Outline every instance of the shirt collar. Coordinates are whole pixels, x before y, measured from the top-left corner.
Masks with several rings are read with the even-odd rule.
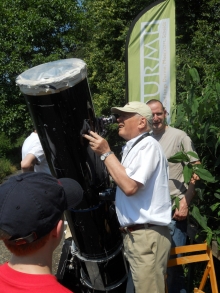
[[[135,142],[138,138],[139,140],[139,136],[140,137],[145,133],[141,133],[141,134],[137,136],[134,138],[133,138],[130,140],[126,142],[125,146],[123,146],[122,151],[124,152],[129,151],[132,147],[132,146]]]

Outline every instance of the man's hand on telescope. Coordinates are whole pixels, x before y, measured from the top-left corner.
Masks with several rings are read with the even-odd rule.
[[[93,151],[97,154],[101,156],[101,155],[110,151],[110,148],[108,142],[96,133],[90,130],[89,135],[85,134],[82,136],[88,140],[89,140],[89,144]]]
[[[132,179],[126,174],[125,167],[121,165],[121,164],[115,155],[112,152],[111,156],[109,156],[104,160],[104,164],[105,164],[114,181],[127,196],[131,196],[135,194],[140,187],[142,187],[142,184]],[[92,150],[97,154],[101,156],[102,155],[106,153],[111,151],[108,142],[96,133],[90,130],[89,135],[85,134],[82,136],[88,140]]]

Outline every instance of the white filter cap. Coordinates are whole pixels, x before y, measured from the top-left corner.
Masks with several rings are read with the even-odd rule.
[[[87,71],[86,64],[83,60],[74,58],[59,60],[42,64],[34,67],[25,71],[16,78],[16,83],[20,88],[21,92],[26,95],[44,95],[56,93],[64,90],[75,85],[87,77]]]

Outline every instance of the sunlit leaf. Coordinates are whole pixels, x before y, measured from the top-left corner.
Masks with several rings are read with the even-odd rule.
[[[178,196],[176,196],[175,201],[175,206],[179,211],[179,202],[180,200]]]
[[[214,211],[220,206],[220,203],[215,203],[215,204],[210,206],[210,208],[213,212]]]
[[[188,155],[195,158],[199,159],[198,155],[194,152],[188,151],[190,152],[185,153]]]
[[[205,181],[213,183],[215,182],[215,178],[212,175],[208,170],[197,167],[197,168],[194,169],[194,171],[200,178],[201,179],[205,180]]]
[[[168,160],[169,162],[174,163],[184,162],[188,162],[190,161],[187,155],[182,152],[180,152],[176,153],[173,157],[172,155]]]
[[[185,165],[183,169],[184,182],[187,183],[189,182],[191,178],[193,173],[193,169],[191,164],[187,164],[189,165]]]

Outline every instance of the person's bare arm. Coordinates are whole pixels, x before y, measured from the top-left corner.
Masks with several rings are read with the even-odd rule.
[[[113,153],[112,155],[108,156],[104,161],[107,168],[113,179],[117,185],[127,196],[131,196],[135,194],[140,187],[143,186],[141,183],[134,180],[129,177],[126,172],[124,166],[121,165],[117,158]]]
[[[37,162],[37,161],[36,157],[32,154],[27,154],[25,158],[21,161],[21,168],[23,173],[25,172],[34,171],[34,167]]]
[[[179,203],[179,209],[176,209],[174,214],[173,217],[174,219],[179,220],[185,220],[188,214],[188,208],[190,204],[191,201],[195,195],[195,184],[197,180],[201,180],[200,179],[197,174],[193,174],[191,179],[187,190],[185,194]],[[200,161],[195,161],[197,162],[195,162],[191,164],[201,164]]]
[[[104,162],[110,174],[117,185],[127,196],[131,196],[135,194],[137,191],[142,185],[142,184],[130,178],[129,177],[126,173],[124,166],[122,165],[114,154],[111,154],[106,158]],[[89,143],[93,151],[97,154],[101,156],[101,155],[110,151],[110,148],[108,142],[96,133],[91,131],[90,130],[90,135],[83,135],[83,137],[90,141],[89,142]]]

